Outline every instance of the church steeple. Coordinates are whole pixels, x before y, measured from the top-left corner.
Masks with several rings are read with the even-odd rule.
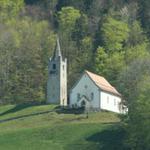
[[[54,59],[59,58],[57,57],[62,57],[60,46],[59,37],[57,36],[56,44],[54,53],[53,58]]]
[[[53,58],[49,60],[48,69],[48,73],[47,90],[47,103],[61,104],[59,105],[63,106],[67,106],[67,59],[62,59],[62,56],[60,47],[59,38],[57,37],[56,45],[55,48]]]

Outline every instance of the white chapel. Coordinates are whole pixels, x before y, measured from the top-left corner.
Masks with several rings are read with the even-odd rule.
[[[70,92],[70,102],[69,106],[72,107],[83,107],[99,111],[104,110],[119,113],[125,113],[123,107],[122,102],[122,98],[120,93],[103,77],[95,74],[91,72],[87,71],[85,71],[81,77],[73,87]]]

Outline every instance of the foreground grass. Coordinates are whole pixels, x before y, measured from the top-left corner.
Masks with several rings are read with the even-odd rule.
[[[123,134],[118,125],[119,120],[116,114],[103,112],[97,113],[91,113],[87,120],[85,114],[70,114],[62,112],[55,110],[56,105],[26,106],[28,105],[20,106],[15,106],[11,105],[9,106],[1,106],[0,109],[0,150],[45,150],[87,150],[85,149],[92,150],[121,150]]]

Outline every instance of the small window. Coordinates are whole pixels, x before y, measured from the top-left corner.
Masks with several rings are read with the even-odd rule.
[[[80,93],[78,93],[77,96],[77,101],[81,100],[80,99]]]
[[[63,69],[64,71],[65,67],[63,64]]]
[[[56,64],[53,64],[53,68],[55,71],[56,67]]]
[[[94,93],[92,91],[91,96],[91,100],[95,99],[94,98]]]

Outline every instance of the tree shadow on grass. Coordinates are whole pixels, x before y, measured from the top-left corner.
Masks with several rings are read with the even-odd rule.
[[[4,112],[0,113],[0,117],[1,116],[11,113],[14,113],[22,110],[27,108],[35,106],[44,105],[44,104],[39,103],[35,102],[31,102],[29,103],[25,103],[19,104],[8,110]]]
[[[103,131],[92,135],[86,139],[88,141],[96,144],[98,149],[101,150],[127,150],[127,148],[125,148],[124,144],[125,136],[125,132],[123,128],[118,125],[113,125],[115,126],[112,126],[104,130]]]
[[[65,149],[68,150],[77,150],[75,149],[82,150],[127,150],[129,149],[125,148],[124,143],[125,136],[125,132],[119,125],[115,124],[116,125],[112,125],[104,130],[100,132],[98,132],[84,139],[86,140],[82,142],[81,143],[82,139],[81,141],[77,141],[66,146]]]

